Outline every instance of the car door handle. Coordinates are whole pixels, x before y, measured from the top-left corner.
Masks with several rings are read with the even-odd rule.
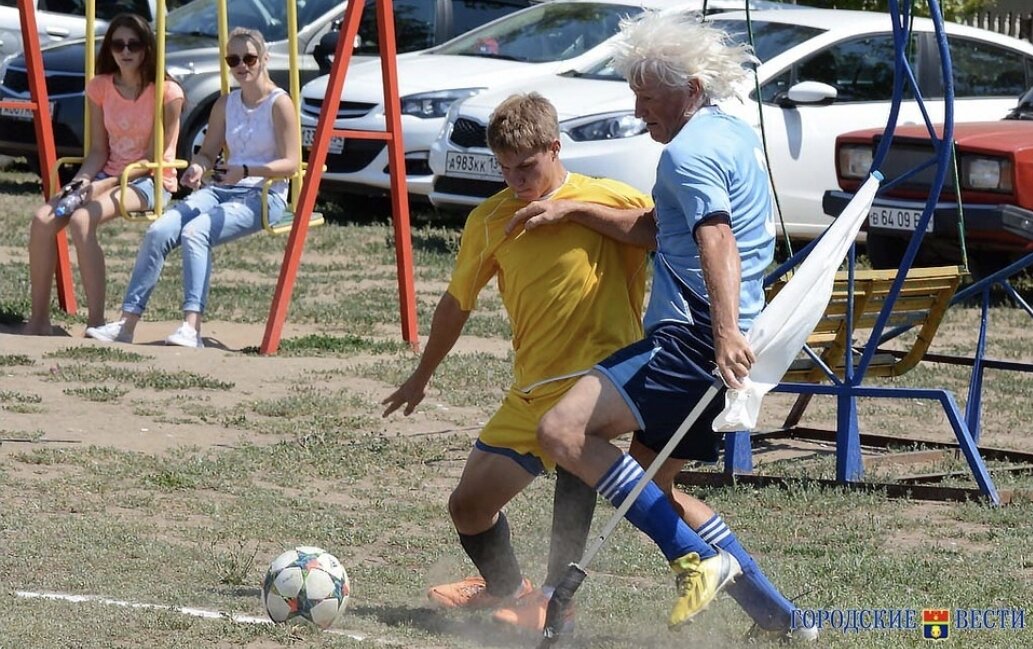
[[[61,28],[55,27],[46,27],[46,33],[51,36],[59,38],[64,38],[69,36],[70,32],[68,29]]]

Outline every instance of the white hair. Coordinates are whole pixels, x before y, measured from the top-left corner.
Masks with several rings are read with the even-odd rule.
[[[739,96],[741,87],[740,82],[750,74],[745,65],[758,62],[747,44],[733,44],[725,32],[684,14],[676,16],[659,12],[647,12],[641,16],[622,20],[619,34],[615,41],[614,68],[625,76],[632,88],[640,87],[650,77],[664,85],[673,88],[686,87],[693,79],[700,83],[705,97],[717,101]]]

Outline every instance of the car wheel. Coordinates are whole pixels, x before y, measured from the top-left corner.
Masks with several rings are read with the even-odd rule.
[[[867,253],[873,269],[892,269],[900,266],[908,242],[903,239],[881,235],[869,232],[867,236]]]
[[[179,140],[180,146],[180,157],[185,160],[189,161],[196,152],[199,151],[207,131],[207,116],[209,111],[205,111],[196,121],[182,133]]]
[[[1004,268],[1018,259],[1015,255],[1000,251],[974,250],[969,250],[968,254],[969,260],[969,270],[971,275],[974,280],[978,280],[986,277]]]

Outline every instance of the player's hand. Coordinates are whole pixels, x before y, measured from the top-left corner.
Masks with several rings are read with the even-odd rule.
[[[719,374],[727,387],[740,390],[743,386],[742,380],[747,377],[752,366],[755,361],[755,357],[743,333],[736,331],[729,335],[715,340],[715,358]]]
[[[406,416],[410,415],[418,404],[425,398],[425,392],[426,382],[412,376],[395,391],[380,403],[386,406],[382,416],[386,417],[404,404],[405,406],[403,413]]]
[[[508,235],[522,227],[526,230],[532,230],[540,226],[560,222],[566,219],[571,210],[570,202],[561,200],[548,200],[544,201],[533,201],[526,206],[517,211],[506,225],[504,232]]]

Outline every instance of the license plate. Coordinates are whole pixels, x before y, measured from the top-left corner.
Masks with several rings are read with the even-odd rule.
[[[0,116],[6,117],[22,121],[34,121],[35,115],[33,110],[26,108],[21,108],[5,107],[0,110]],[[49,102],[50,114],[53,118],[55,106],[55,102]]]
[[[450,151],[446,157],[446,169],[445,174],[451,176],[502,181],[503,177],[496,158],[492,155],[465,153]]]
[[[306,148],[311,148],[314,142],[315,132],[315,128],[307,127],[303,127],[301,131],[302,141],[302,146]],[[332,154],[339,154],[343,152],[344,142],[344,137],[332,136],[328,146],[328,152]]]
[[[909,231],[915,231],[923,211],[888,207],[876,207],[871,208],[868,219],[870,227]],[[932,232],[934,220],[931,218],[926,228],[926,232]]]

